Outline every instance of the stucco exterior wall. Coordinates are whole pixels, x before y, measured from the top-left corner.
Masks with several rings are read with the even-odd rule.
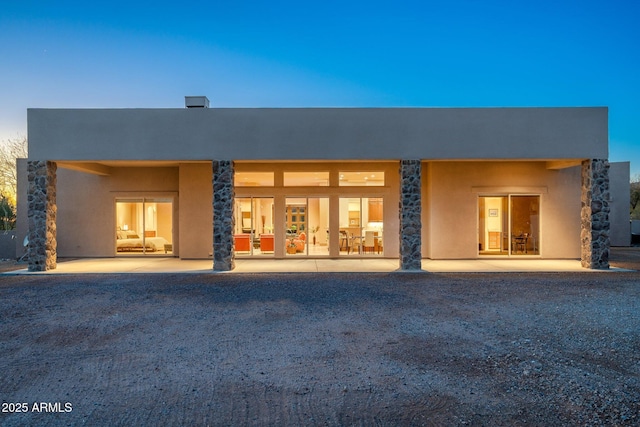
[[[213,220],[212,205],[213,195],[211,162],[205,163],[184,163],[179,165],[179,217],[180,257],[184,259],[201,259],[210,258],[213,250]]]
[[[482,195],[541,194],[540,240],[541,258],[580,258],[580,167],[557,170],[547,170],[544,162],[429,162],[428,167],[427,188],[422,190],[425,198],[423,214],[425,243],[427,247],[423,249],[423,256],[435,259],[469,259],[478,258],[478,197]]]
[[[399,212],[398,208],[400,201],[400,173],[398,164],[385,170],[385,184],[389,191],[385,197],[384,214],[385,233],[389,238],[384,239],[384,254],[388,257],[398,257],[400,252],[400,244],[399,239],[395,237],[398,236],[400,223]]]
[[[211,257],[213,245],[213,215],[211,205],[213,197],[211,162],[198,163],[182,163],[177,167],[111,167],[111,175],[103,176],[61,168],[58,169],[58,256],[63,257],[115,257],[115,198],[130,198],[153,197],[173,199],[173,243],[174,255],[184,259],[203,259]],[[331,197],[338,196],[360,195],[368,197],[385,196],[384,216],[386,236],[397,236],[398,230],[399,172],[396,162],[371,163],[361,162],[351,164],[332,162],[301,164],[281,163],[239,164],[239,170],[269,170],[279,174],[286,170],[307,171],[311,169],[329,171],[337,177],[340,170],[384,170],[386,183],[385,187],[370,187],[366,189],[349,187],[238,187],[235,192],[245,195],[274,197],[284,203],[284,198],[298,195]],[[389,237],[385,242],[385,256],[397,257],[399,252],[397,239]],[[19,221],[20,230],[24,229],[23,238],[27,231],[27,220]]]
[[[608,159],[608,112],[606,107],[581,108],[317,108],[269,109],[29,109],[28,113],[29,160],[58,163],[58,256],[115,256],[115,198],[148,196],[169,197],[174,200],[173,254],[185,258],[209,258],[213,245],[212,182],[211,159],[229,159],[241,170],[275,170],[277,180],[274,188],[236,188],[236,195],[273,197],[276,216],[284,217],[285,197],[322,195],[330,200],[330,227],[338,230],[338,200],[349,195],[369,197],[384,195],[384,256],[395,257],[400,254],[398,235],[399,174],[398,165],[402,159],[422,159],[422,256],[435,259],[478,258],[478,197],[482,195],[540,194],[540,245],[542,258],[580,258],[580,167],[571,166],[586,159]],[[611,243],[618,246],[628,237],[628,162],[625,167],[611,167]],[[386,186],[362,193],[361,189],[337,186],[337,176],[343,165],[376,165],[378,160],[385,164]],[[328,170],[336,188],[282,187],[283,170]],[[19,164],[19,199],[18,243],[26,236],[26,164]],[[276,224],[275,258],[284,256],[284,224]],[[64,167],[109,174],[105,176],[69,170]],[[338,247],[331,247],[330,256],[339,256]]]
[[[423,258],[432,258],[431,245],[432,240],[431,235],[431,229],[432,217],[431,213],[432,207],[432,189],[431,191],[432,179],[431,174],[432,170],[431,163],[427,162],[423,162],[422,167],[422,227],[421,231],[422,237],[422,250]]]
[[[27,159],[17,159],[16,165],[17,177],[17,204],[16,227],[16,237],[15,241],[16,249],[16,257],[19,258],[23,256],[26,251],[23,245],[24,240],[28,233],[28,176]]]
[[[209,160],[215,158],[239,160],[321,160],[458,159],[565,159],[608,158],[608,136],[607,107],[586,108],[381,108],[207,109],[28,109],[29,160],[66,160],[89,161],[112,160]]]
[[[610,164],[609,172],[611,200],[609,204],[610,208],[610,238],[611,246],[630,246],[631,242],[631,235],[629,225],[630,216],[629,212],[630,208],[630,162],[615,162]]]
[[[125,197],[178,197],[178,168],[133,168],[113,168],[112,175],[104,176],[90,174],[59,168],[57,181],[58,189],[57,193],[58,213],[57,217],[58,257],[108,257],[115,256],[116,227],[115,222],[115,199]],[[175,209],[174,205],[174,237],[178,236]]]

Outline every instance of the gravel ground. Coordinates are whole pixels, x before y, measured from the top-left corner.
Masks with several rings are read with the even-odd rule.
[[[619,273],[505,274],[274,274],[11,276],[0,277],[0,425],[506,425],[640,425],[640,272]],[[640,269],[639,249],[613,250],[612,265]]]

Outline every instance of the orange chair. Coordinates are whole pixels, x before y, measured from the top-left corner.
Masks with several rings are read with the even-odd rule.
[[[261,234],[260,237],[260,248],[261,252],[274,252],[274,235],[272,234]]]
[[[238,252],[250,252],[250,235],[248,234],[236,234],[234,235],[234,239],[235,251]]]

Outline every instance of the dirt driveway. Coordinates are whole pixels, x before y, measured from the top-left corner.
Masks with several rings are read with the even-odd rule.
[[[541,425],[640,425],[640,272],[625,273],[533,274],[412,274],[132,275],[0,276],[0,425]],[[628,253],[613,252],[614,265],[640,268],[640,251],[631,248]]]

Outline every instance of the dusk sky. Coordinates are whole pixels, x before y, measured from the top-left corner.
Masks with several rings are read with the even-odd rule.
[[[204,1],[174,2],[150,1],[6,1],[0,1],[0,141],[26,134],[26,108],[182,108],[185,95],[208,95],[212,107],[474,107],[499,106],[609,106],[610,161],[631,161],[631,175],[640,174],[640,4],[638,0],[562,1],[381,1]]]

